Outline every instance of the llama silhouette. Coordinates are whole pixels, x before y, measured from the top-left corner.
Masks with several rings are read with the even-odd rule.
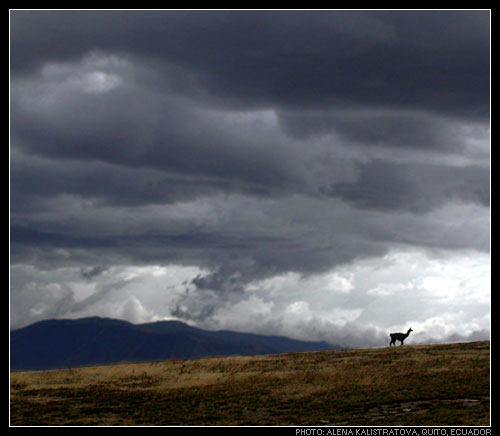
[[[390,336],[391,340],[389,346],[393,346],[392,345],[396,346],[396,341],[400,341],[402,343],[399,345],[403,345],[405,340],[413,330],[411,328],[406,332],[408,333],[390,333]]]

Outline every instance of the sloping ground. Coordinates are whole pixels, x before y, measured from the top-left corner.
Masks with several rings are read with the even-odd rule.
[[[241,356],[221,358],[114,365],[45,372],[11,374],[11,425],[490,425],[490,341],[467,343],[352,350],[340,350],[245,357]]]

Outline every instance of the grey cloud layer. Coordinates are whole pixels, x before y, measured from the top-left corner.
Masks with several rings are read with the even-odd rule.
[[[411,12],[315,11],[197,11],[193,12],[117,11],[46,11],[32,12],[14,11],[11,17],[11,60],[14,71],[24,71],[38,67],[46,61],[74,60],[94,49],[127,54],[161,62],[171,62],[194,72],[194,77],[210,92],[235,104],[314,105],[374,105],[404,107],[420,107],[424,109],[484,116],[488,113],[489,71],[489,13],[485,11],[415,11]]]

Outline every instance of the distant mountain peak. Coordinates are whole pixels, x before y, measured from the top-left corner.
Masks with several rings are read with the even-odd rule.
[[[174,320],[159,321],[141,324],[133,324],[127,321],[109,318],[88,317],[76,319],[52,319],[38,322],[23,328],[11,331],[11,343],[10,356],[11,370],[37,370],[125,362],[133,362],[218,356],[241,355],[274,354],[290,352],[319,351],[334,348],[338,348],[324,342],[314,342],[300,341],[284,337],[242,333],[227,331],[210,331],[190,326],[182,321]]]

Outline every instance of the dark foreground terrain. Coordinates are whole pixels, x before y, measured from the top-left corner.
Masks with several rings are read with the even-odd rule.
[[[341,350],[257,356],[245,356],[113,365],[43,372],[15,372],[11,374],[11,392],[10,415],[11,425],[490,425],[490,341],[468,343],[393,347],[376,349]]]

